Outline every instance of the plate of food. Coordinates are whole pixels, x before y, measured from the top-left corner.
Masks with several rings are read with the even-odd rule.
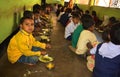
[[[45,36],[43,35],[39,37],[42,39],[48,39],[48,36]]]
[[[39,57],[39,61],[46,63],[53,61],[53,58],[47,55],[43,56],[41,56]]]
[[[49,29],[41,29],[45,32],[49,32]]]

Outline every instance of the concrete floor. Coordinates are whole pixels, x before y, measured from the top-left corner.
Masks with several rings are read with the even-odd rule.
[[[68,47],[70,43],[71,42],[67,41],[63,38],[64,36],[64,27],[60,25],[60,24],[56,22],[56,18],[57,17],[53,16],[53,28],[51,36],[51,42],[52,48],[47,50],[48,54],[54,58],[54,59],[53,63],[55,64],[55,68],[51,70],[46,69],[46,63],[38,62],[37,65],[33,66],[30,66],[23,64],[18,63],[12,64],[7,60],[7,56],[6,54],[1,57],[0,60],[0,77],[93,77],[90,75],[92,75],[90,71],[87,69],[86,64],[86,60],[83,58],[77,55],[70,51]]]

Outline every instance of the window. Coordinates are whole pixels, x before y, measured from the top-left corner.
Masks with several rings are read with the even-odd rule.
[[[110,7],[119,8],[120,8],[120,0],[111,0]]]
[[[95,5],[100,6],[109,7],[110,0],[95,0]]]
[[[86,4],[86,6],[89,2],[89,0],[75,0],[75,3],[82,4]]]
[[[99,6],[107,7],[120,8],[120,0],[95,0],[94,5]]]
[[[64,0],[65,2],[69,2],[71,0]]]
[[[86,4],[86,6],[89,2],[89,0],[73,0],[75,3],[80,4]],[[64,0],[65,2],[69,2],[71,0]]]

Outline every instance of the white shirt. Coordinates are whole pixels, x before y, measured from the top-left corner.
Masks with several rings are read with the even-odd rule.
[[[59,16],[58,16],[57,20],[60,20],[61,16],[66,12],[60,12]]]
[[[74,24],[74,23],[71,19],[71,21],[65,28],[65,33],[64,37],[66,38],[71,35],[80,23],[78,24]]]
[[[38,23],[42,21],[39,19],[35,19],[35,23]]]
[[[80,35],[79,40],[78,38],[77,48],[75,52],[76,54],[80,55],[81,54],[85,54],[88,49],[86,45],[88,42],[92,42],[91,43],[93,46],[98,43],[97,39],[94,33],[88,30],[83,30]]]
[[[120,45],[116,45],[111,42],[107,42],[109,43],[103,43],[99,50],[99,54],[103,56],[101,57],[113,58],[119,55],[120,55]],[[90,50],[90,52],[91,54],[95,54],[97,49],[97,45],[96,47]]]

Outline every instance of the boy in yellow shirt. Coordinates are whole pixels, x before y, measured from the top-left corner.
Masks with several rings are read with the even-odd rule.
[[[38,62],[38,57],[41,55],[45,55],[46,53],[47,52],[41,51],[32,51],[32,48],[33,46],[43,48],[41,49],[50,48],[52,47],[48,44],[42,43],[41,43],[38,41],[36,41],[32,34],[32,33],[34,29],[34,20],[31,18],[27,17],[23,17],[22,19],[21,17],[20,24],[20,30],[17,34],[13,36],[9,43],[7,50],[8,58],[8,60],[12,63],[18,62],[27,64],[31,65],[36,64],[37,60]]]

